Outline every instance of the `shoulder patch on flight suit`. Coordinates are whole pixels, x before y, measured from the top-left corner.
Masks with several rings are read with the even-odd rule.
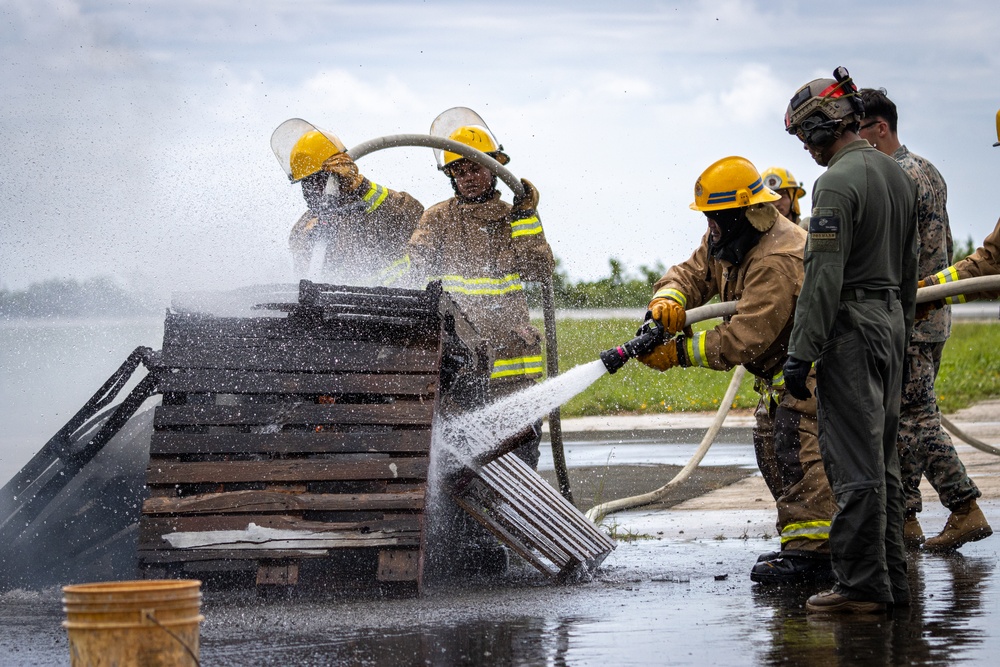
[[[841,221],[839,209],[818,207],[813,209],[809,224],[809,231],[806,250],[812,252],[839,252],[840,248],[839,241],[839,234]]]

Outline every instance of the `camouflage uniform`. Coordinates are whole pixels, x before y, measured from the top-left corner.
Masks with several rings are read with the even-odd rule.
[[[943,428],[934,388],[944,345],[950,333],[951,316],[949,306],[931,310],[927,318],[914,323],[906,356],[897,444],[907,512],[919,512],[923,508],[919,487],[922,474],[926,475],[945,506],[952,509],[966,501],[981,495],[958,456],[950,438]],[[924,276],[940,271],[948,265],[953,245],[946,206],[947,186],[939,171],[928,161],[901,146],[892,156],[917,185],[918,275]]]

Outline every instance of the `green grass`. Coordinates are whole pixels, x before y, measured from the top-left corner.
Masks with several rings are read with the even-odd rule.
[[[945,347],[938,379],[935,387],[941,412],[951,413],[984,399],[1000,397],[1000,326],[993,323],[954,323],[952,333]]]
[[[614,375],[606,375],[585,391],[565,404],[561,410],[564,417],[621,413],[641,414],[716,410],[730,380],[731,373],[698,368],[677,368],[661,374],[635,361],[630,361]],[[949,413],[984,399],[1000,397],[1000,325],[988,323],[956,323],[944,353],[941,370],[936,387],[942,411]],[[559,320],[558,333],[560,369],[565,370],[598,358],[600,352],[633,338],[639,322],[630,320]],[[753,377],[748,375],[737,394],[733,408],[753,408],[759,397],[753,390]]]

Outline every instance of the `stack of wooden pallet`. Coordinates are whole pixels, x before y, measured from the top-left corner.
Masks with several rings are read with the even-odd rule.
[[[291,585],[303,578],[324,586],[419,590],[422,573],[423,522],[431,442],[431,423],[440,401],[442,378],[451,383],[457,374],[484,375],[489,367],[481,341],[437,284],[424,291],[318,285],[303,280],[297,304],[265,304],[266,309],[287,312],[263,317],[215,317],[203,314],[167,313],[159,379],[164,403],[156,408],[147,477],[148,495],[140,524],[139,564],[147,577],[194,574],[206,578],[213,571],[253,577],[257,584]]]

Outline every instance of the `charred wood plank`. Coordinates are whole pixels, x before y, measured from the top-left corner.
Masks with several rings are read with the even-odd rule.
[[[431,433],[427,428],[414,429],[399,429],[387,432],[368,433],[323,431],[319,432],[284,431],[280,433],[260,434],[235,433],[231,434],[198,434],[182,432],[160,431],[152,433],[150,455],[265,453],[299,454],[308,453],[339,453],[368,452],[396,453],[411,452],[428,453],[430,449]]]
[[[246,461],[177,463],[153,460],[147,470],[147,485],[159,484],[263,482],[320,481],[386,479],[426,479],[429,465],[428,457],[382,459],[375,461],[358,461],[340,462],[328,459],[265,461]]]
[[[424,490],[411,490],[400,492],[357,494],[312,494],[308,493],[294,494],[271,491],[241,491],[205,494],[179,498],[156,497],[148,498],[143,504],[143,513],[147,515],[168,514],[192,514],[256,513],[300,511],[359,511],[382,510],[423,510],[425,502]]]
[[[332,374],[316,373],[284,373],[261,371],[225,369],[185,369],[161,374],[158,385],[161,392],[201,392],[247,394],[360,394],[433,396],[437,388],[438,376],[433,374],[383,374],[361,373]]]
[[[347,424],[396,425],[427,426],[431,424],[433,407],[431,402],[402,401],[394,403],[374,404],[304,404],[300,403],[250,404],[232,406],[218,405],[161,405],[156,407],[154,415],[154,427],[158,429],[175,426],[214,425],[254,425],[267,426]]]
[[[161,364],[165,367],[213,368],[243,370],[286,371],[412,373],[435,373],[439,370],[436,350],[414,347],[403,347],[358,341],[327,341],[311,339],[288,341],[277,344],[245,345],[236,340],[204,341],[182,346],[164,346]]]

